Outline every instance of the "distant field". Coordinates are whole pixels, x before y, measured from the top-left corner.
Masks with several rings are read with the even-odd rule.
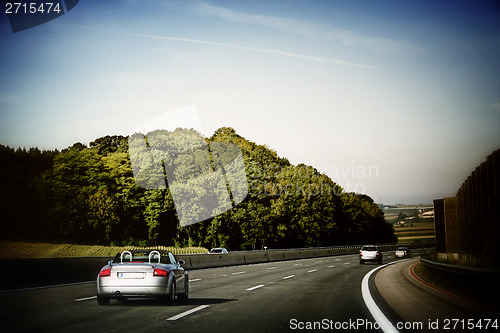
[[[111,246],[89,245],[60,244],[42,243],[13,242],[0,242],[0,258],[39,258],[62,257],[107,257],[114,256],[115,254],[124,250],[136,249],[140,249],[143,247],[125,247]],[[208,253],[208,249],[201,247],[190,247],[184,248],[160,246],[155,246],[147,248],[171,251],[175,254]]]
[[[436,238],[433,236],[420,236],[416,237],[398,237],[398,243],[418,243],[418,242],[434,240]]]
[[[387,221],[390,222],[398,218],[398,214],[395,214],[385,213],[384,216]]]
[[[403,225],[394,225],[395,234],[398,238],[398,242],[407,242],[427,240],[434,239],[435,237],[434,223],[428,222],[422,223],[407,223]]]
[[[419,222],[411,223],[413,222],[409,222],[401,225],[394,225],[395,230],[420,229],[430,229],[434,230],[434,223],[432,222]]]

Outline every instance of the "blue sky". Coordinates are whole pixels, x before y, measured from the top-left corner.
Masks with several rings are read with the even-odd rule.
[[[103,135],[126,135],[146,121],[171,110],[195,104],[205,135],[209,136],[219,127],[230,126],[247,139],[268,146],[295,164],[306,163],[329,175],[347,190],[368,193],[376,202],[399,203],[403,193],[405,203],[430,203],[433,199],[453,195],[472,170],[500,145],[500,6],[497,1],[141,1],[130,0],[114,1],[81,0],[75,8],[59,18],[29,30],[12,33],[6,14],[0,16],[0,143],[14,147],[64,148],[76,142],[88,143]]]

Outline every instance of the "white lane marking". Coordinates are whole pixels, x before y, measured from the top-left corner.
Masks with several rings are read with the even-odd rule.
[[[318,270],[316,269],[311,269],[313,270],[309,270],[308,273],[316,272]]]
[[[206,308],[210,306],[208,305],[202,305],[197,307],[179,314],[169,318],[165,320],[170,321],[174,321],[184,317],[201,310]]]
[[[86,301],[87,300],[95,299],[98,297],[96,296],[93,296],[89,297],[82,298],[76,299],[74,299],[74,302]]]
[[[232,275],[236,275],[245,274],[245,272],[243,271],[239,271],[241,272],[236,272],[232,273]]]
[[[297,275],[289,275],[291,276],[287,276],[283,278],[283,280],[287,280],[288,279],[293,278]]]
[[[316,261],[316,263],[321,263],[325,261],[323,261]]]
[[[344,265],[348,265],[352,263],[349,262],[345,262]]]
[[[190,279],[189,282],[192,282],[201,281],[201,278],[196,278],[198,279]]]
[[[251,291],[265,286],[264,284],[262,284],[246,289],[247,291]]]
[[[267,269],[272,270],[270,269],[275,269],[279,268],[276,266],[271,267],[267,268]]]
[[[336,266],[334,265],[329,265],[328,268],[332,268]]]
[[[0,294],[13,292],[17,292],[34,290],[52,288],[70,286],[85,284],[96,283],[96,279],[92,281],[80,282],[54,285],[42,286],[38,287],[22,288],[18,289],[6,290],[0,291]]]
[[[387,318],[376,304],[371,295],[369,288],[369,284],[368,284],[370,276],[376,271],[388,265],[395,263],[395,262],[391,263],[380,266],[373,269],[365,275],[362,281],[361,292],[362,290],[362,296],[366,305],[374,319],[380,324],[380,326],[384,333],[399,333],[398,331]]]
[[[297,263],[296,262],[295,266],[301,266],[303,264]]]

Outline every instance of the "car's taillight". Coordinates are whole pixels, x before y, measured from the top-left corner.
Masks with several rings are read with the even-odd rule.
[[[376,255],[379,256],[381,254],[377,251]]]
[[[153,275],[155,276],[162,277],[167,277],[168,275],[168,271],[161,269],[154,269]]]
[[[99,277],[107,277],[111,275],[111,269],[103,269],[102,271],[101,269],[101,273],[100,271]]]

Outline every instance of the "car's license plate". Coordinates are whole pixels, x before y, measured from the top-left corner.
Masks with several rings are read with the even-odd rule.
[[[134,272],[126,272],[124,273],[119,273],[118,276],[119,278],[128,279],[143,279],[144,277],[144,273]]]

